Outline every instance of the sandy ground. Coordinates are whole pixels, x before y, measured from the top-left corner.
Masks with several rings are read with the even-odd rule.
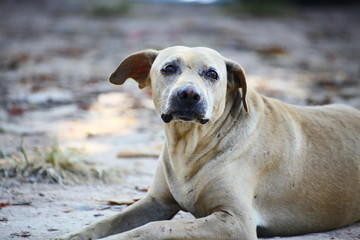
[[[117,171],[117,180],[107,183],[95,180],[80,184],[65,185],[44,183],[37,178],[10,178],[0,174],[0,203],[12,203],[0,209],[0,239],[49,239],[76,229],[122,210],[125,206],[109,205],[101,200],[129,201],[142,197],[144,192],[137,190],[149,187],[163,137],[161,120],[154,112],[148,90],[140,91],[130,80],[124,87],[111,86],[106,79],[124,57],[133,52],[148,48],[160,49],[173,45],[206,46],[217,49],[225,56],[240,62],[248,74],[248,84],[266,95],[276,97],[287,102],[303,105],[308,104],[344,103],[360,108],[360,33],[357,29],[360,19],[359,8],[302,9],[282,16],[254,16],[249,14],[230,12],[213,5],[159,4],[130,4],[130,9],[117,12],[121,15],[100,16],[95,12],[99,7],[93,2],[64,1],[1,1],[0,6],[0,168],[15,154],[19,155],[19,145],[30,151],[34,149],[42,150],[56,143],[63,149],[74,148],[79,150],[82,158],[93,164],[96,169]],[[292,239],[360,239],[360,223],[342,229],[330,232],[287,238]],[[181,212],[177,217],[192,217]]]

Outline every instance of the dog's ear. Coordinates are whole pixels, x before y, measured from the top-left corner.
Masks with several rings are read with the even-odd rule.
[[[131,55],[124,59],[117,68],[111,75],[109,78],[110,82],[116,85],[120,85],[124,83],[128,78],[131,78],[138,82],[139,88],[143,88],[149,85],[150,81],[149,74],[152,64],[157,56],[159,51],[153,50],[146,50]]]
[[[242,90],[242,103],[244,108],[247,113],[248,109],[246,100],[247,86],[245,72],[241,66],[237,63],[231,60],[227,59],[225,59],[226,69],[227,69],[228,87],[229,90],[233,90],[241,88]]]

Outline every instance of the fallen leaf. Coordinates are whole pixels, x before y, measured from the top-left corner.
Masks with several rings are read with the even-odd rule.
[[[135,198],[131,200],[105,200],[93,199],[96,201],[105,203],[109,205],[127,205],[127,206],[131,205],[141,199],[139,198]]]
[[[14,106],[8,109],[8,114],[13,116],[22,115],[25,111],[25,109],[21,107]]]
[[[136,185],[135,190],[142,192],[148,192],[149,188],[150,187],[143,187],[141,188],[137,186]]]
[[[59,229],[49,228],[51,229],[46,230],[50,232],[56,231],[59,231]]]
[[[264,55],[284,55],[290,53],[284,47],[276,45],[272,46],[270,46],[262,48],[257,50],[258,53]]]
[[[97,210],[101,210],[100,211],[111,209],[111,207],[107,206],[106,207],[102,207]]]
[[[15,70],[19,68],[21,64],[29,60],[30,59],[30,55],[27,53],[18,53],[11,57],[11,58],[7,65],[8,69],[13,70]]]
[[[0,202],[0,208],[10,205],[10,203],[8,202]]]
[[[10,205],[15,206],[27,206],[31,205],[31,202],[27,201],[22,201],[18,202],[10,203]]]
[[[159,144],[155,144],[151,145],[141,144],[130,146],[125,147],[122,151],[117,154],[117,157],[120,158],[129,158],[148,157],[159,157],[160,153],[161,154],[162,149],[162,145],[161,143]]]
[[[26,238],[31,236],[31,233],[27,231],[22,231],[19,233],[12,233],[11,236],[14,237],[21,237]]]

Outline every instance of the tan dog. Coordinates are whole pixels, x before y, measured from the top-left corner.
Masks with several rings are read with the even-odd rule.
[[[350,224],[360,220],[360,111],[346,106],[334,105],[319,107],[303,107],[288,105],[277,100],[265,97],[252,90],[247,91],[245,75],[240,65],[224,58],[214,50],[202,48],[172,47],[161,51],[150,50],[137,53],[126,58],[111,76],[110,81],[115,84],[122,84],[129,78],[136,80],[141,88],[148,86],[152,89],[154,103],[165,124],[166,139],[154,180],[146,197],[117,215],[94,224],[78,232],[67,235],[59,239],[97,239],[112,235],[105,239],[141,239],[145,240],[172,239],[230,239],[253,240],[258,236],[291,235],[330,230]],[[198,219],[169,220],[180,210],[188,211]]]

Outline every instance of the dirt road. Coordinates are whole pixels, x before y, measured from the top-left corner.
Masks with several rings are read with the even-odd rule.
[[[359,8],[302,9],[280,16],[254,16],[247,13],[234,13],[215,5],[160,4],[130,3],[108,8],[100,6],[94,1],[65,1],[1,1],[0,6],[0,202],[0,239],[49,239],[81,227],[122,210],[124,205],[107,205],[110,200],[129,202],[142,197],[150,183],[163,137],[161,120],[154,112],[148,90],[141,91],[130,81],[124,86],[111,86],[106,79],[121,60],[130,53],[147,48],[161,49],[171,45],[205,46],[215,48],[225,56],[240,62],[248,74],[248,84],[266,95],[276,97],[288,102],[302,105],[309,104],[344,103],[360,108],[360,33],[357,29],[360,21]],[[4,170],[15,155],[23,163],[25,156],[41,156],[42,152],[55,146],[62,150],[51,154],[65,156],[72,161],[86,160],[106,182],[95,179],[82,184],[67,184],[67,179],[62,179],[64,185],[47,183],[51,180],[61,179],[47,168],[43,173],[48,177],[44,180],[41,175],[20,177],[18,172]],[[346,228],[330,232],[287,238],[292,240],[329,239],[360,239],[360,223]],[[177,217],[192,217],[182,212]],[[66,155],[75,149],[75,155]]]

